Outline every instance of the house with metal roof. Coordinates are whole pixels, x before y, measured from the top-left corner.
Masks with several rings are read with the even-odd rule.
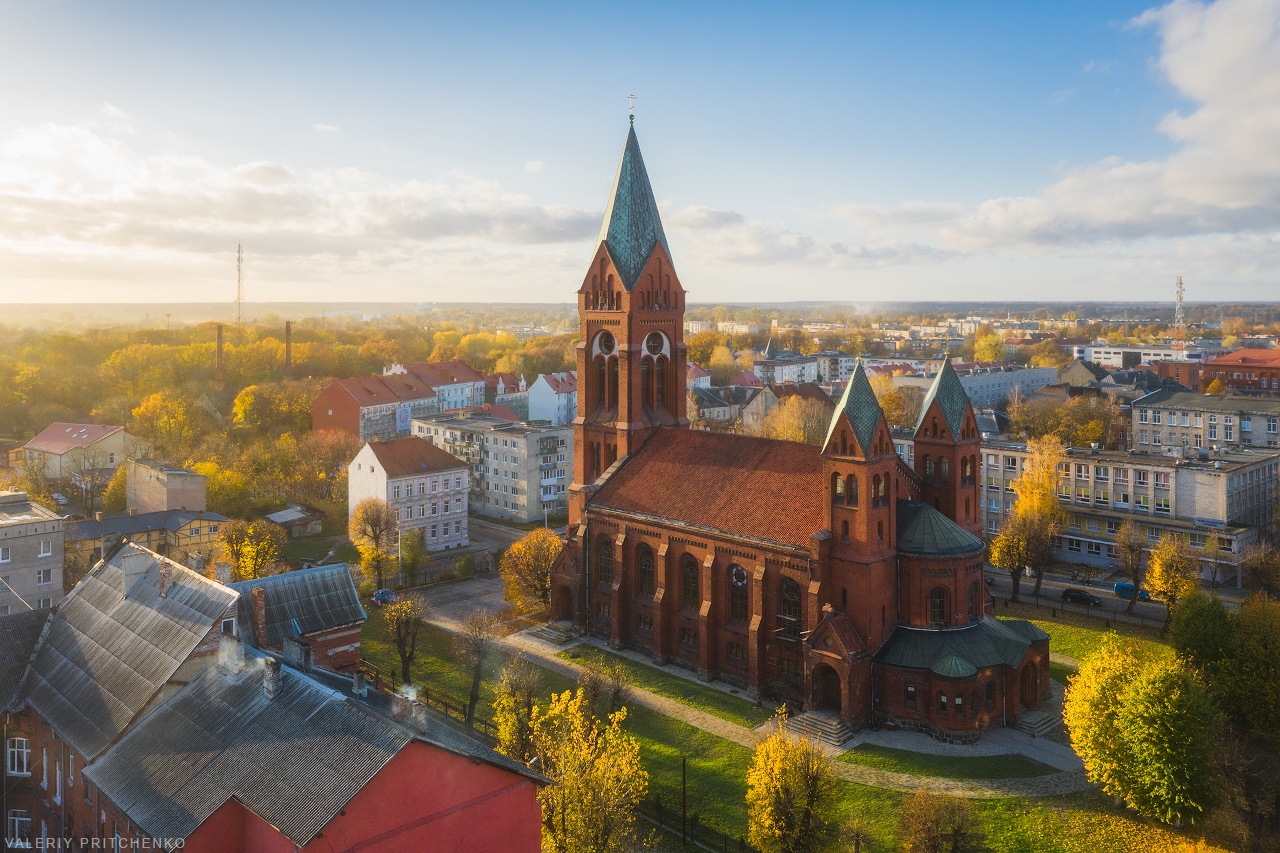
[[[223,632],[235,634],[254,647],[281,653],[307,668],[314,667],[348,673],[359,668],[361,658],[360,633],[367,614],[360,601],[349,565],[337,563],[227,584],[240,595],[236,602],[233,626],[223,625]]]

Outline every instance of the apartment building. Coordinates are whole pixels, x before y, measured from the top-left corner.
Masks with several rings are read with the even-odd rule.
[[[32,501],[22,492],[0,492],[0,615],[50,607],[63,597],[64,537],[63,521],[57,514]]]
[[[141,513],[160,512],[173,509],[200,511],[206,509],[207,486],[205,477],[190,470],[149,459],[129,459],[126,463],[126,507]]]
[[[1256,447],[1275,448],[1280,446],[1280,398],[1256,396],[1220,396],[1184,392],[1158,391],[1133,401],[1132,407],[1132,432],[1134,449],[1181,453],[1186,449],[1194,450],[1218,447]]]
[[[1183,361],[1188,360],[1201,362],[1227,351],[1221,347],[1207,344],[1191,346],[1179,351],[1171,345],[1161,344],[1111,344],[1103,339],[1087,344],[1072,345],[1070,349],[1074,358],[1092,362],[1103,367],[1115,369],[1132,368],[1143,363],[1176,360]]]
[[[486,380],[484,375],[457,359],[448,362],[388,365],[381,375],[336,380],[320,393],[312,405],[312,427],[314,431],[344,431],[366,442],[376,439],[387,440],[410,436],[410,419],[443,411],[482,406],[486,400]]]
[[[46,480],[72,480],[77,486],[91,477],[100,483],[105,483],[121,463],[141,445],[140,441],[121,426],[56,422],[51,424],[24,445],[22,459],[23,468],[42,468]]]
[[[478,413],[454,414],[413,421],[413,436],[428,440],[468,466],[471,479],[471,506],[481,515],[527,522],[543,521],[547,516],[567,512],[567,487],[573,480],[573,425],[561,426],[511,422]]]
[[[349,515],[362,500],[372,497],[387,501],[397,515],[400,539],[413,534],[421,535],[428,550],[439,551],[468,545],[468,495],[470,487],[469,467],[423,438],[415,435],[391,441],[366,443],[348,466]]]
[[[1203,372],[1208,381],[1219,380],[1232,389],[1280,393],[1280,350],[1247,348],[1217,357],[1204,364]]]
[[[550,374],[540,374],[528,389],[527,419],[534,421],[545,421],[557,426],[571,425],[577,416],[577,371]]]
[[[174,509],[152,512],[141,512],[131,509],[125,513],[109,515],[97,511],[92,518],[67,523],[65,537],[65,560],[78,574],[90,569],[124,537],[135,543],[200,572],[220,549],[219,539],[220,527],[230,519],[217,513],[188,509]]]
[[[962,386],[975,408],[991,407],[1003,403],[1015,394],[1025,397],[1039,389],[1057,382],[1058,374],[1057,368],[993,367],[983,367],[975,365],[961,366],[956,368]],[[934,382],[934,375],[899,375],[893,377],[894,388],[915,387],[927,392]]]
[[[1132,520],[1144,529],[1147,542],[1154,546],[1167,531],[1188,537],[1191,548],[1204,554],[1201,574],[1204,579],[1241,583],[1237,567],[1246,549],[1270,533],[1270,515],[1280,491],[1280,450],[1237,448],[1188,457],[1131,451],[1071,449],[1060,473],[1059,498],[1068,516],[1066,528],[1055,544],[1055,557],[1065,562],[1099,566],[1116,564],[1115,536],[1124,520]],[[983,442],[982,462],[984,526],[988,536],[996,536],[1017,500],[1012,484],[1024,469],[1028,451],[1021,442]]]

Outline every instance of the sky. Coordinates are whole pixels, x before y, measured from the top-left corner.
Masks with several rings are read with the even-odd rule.
[[[627,130],[629,93],[635,93],[635,125],[681,281],[693,302],[1172,299],[1175,275],[1184,276],[1189,301],[1280,300],[1280,0],[1151,3],[1111,2],[562,3],[88,2],[0,0],[0,309],[5,302],[208,302],[234,299],[237,243],[244,243],[247,301],[572,301],[595,248],[603,211]]]

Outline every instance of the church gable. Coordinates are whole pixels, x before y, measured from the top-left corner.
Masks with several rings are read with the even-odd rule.
[[[849,655],[862,655],[867,653],[867,648],[857,634],[849,618],[845,613],[832,610],[828,610],[820,623],[811,633],[808,639],[809,646],[816,651],[827,653],[843,658]]]

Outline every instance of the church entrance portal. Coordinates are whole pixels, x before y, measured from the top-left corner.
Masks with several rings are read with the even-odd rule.
[[[553,621],[573,621],[573,600],[572,595],[568,587],[564,585],[559,585],[553,597],[552,617]]]
[[[812,669],[812,707],[816,711],[832,712],[838,714],[842,711],[842,694],[840,677],[831,666],[824,664],[819,664]]]
[[[1022,669],[1020,679],[1020,699],[1021,705],[1030,710],[1038,710],[1040,705],[1039,682],[1036,664],[1028,662]]]

